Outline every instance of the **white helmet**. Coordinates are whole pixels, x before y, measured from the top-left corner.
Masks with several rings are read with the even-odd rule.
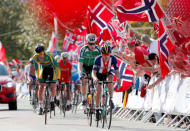
[[[96,43],[97,39],[97,36],[93,33],[89,33],[91,34],[86,35],[86,41],[90,43]]]
[[[68,52],[62,52],[61,55],[61,57],[67,58],[69,56]]]

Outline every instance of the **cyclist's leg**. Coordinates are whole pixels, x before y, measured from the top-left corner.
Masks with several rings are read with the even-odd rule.
[[[45,87],[45,83],[40,82],[39,85],[38,97],[39,103],[39,108],[40,106],[39,111],[39,115],[42,115],[43,113],[42,114],[43,110],[43,106],[44,108],[43,104],[44,98]]]
[[[67,94],[66,92],[67,96],[67,110],[70,110],[71,108],[71,90],[70,83],[66,83],[66,90]]]
[[[56,105],[59,106],[60,102],[59,103],[60,97],[61,86],[60,88],[59,85],[60,84],[56,84]]]
[[[82,92],[82,105],[85,106],[86,104],[87,98],[86,93],[87,95],[87,86],[88,80],[86,79],[82,79],[81,94]]]
[[[31,99],[31,95],[32,87],[33,79],[31,75],[29,77],[29,89],[30,101]]]
[[[54,100],[56,92],[56,83],[54,82],[53,81],[50,85],[51,93],[51,97],[50,102],[51,106],[51,110],[54,110],[55,106]]]
[[[112,100],[114,88],[113,87],[113,83],[109,83],[111,84],[107,84],[107,85],[109,92],[112,106],[112,110],[114,108],[114,104]],[[110,73],[109,73],[107,78],[109,82],[110,81],[113,81],[113,75]]]
[[[113,83],[109,83],[111,84],[107,84],[107,85],[111,99],[113,96]],[[110,80],[110,82],[113,81],[113,75],[111,74],[109,74],[107,78],[109,82]]]

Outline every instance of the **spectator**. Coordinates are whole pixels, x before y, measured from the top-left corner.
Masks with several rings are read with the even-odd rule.
[[[147,35],[143,35],[141,38],[141,39],[148,48],[149,49],[147,49],[149,53],[154,53],[158,55],[159,57],[158,48],[158,40],[154,40],[152,39]]]

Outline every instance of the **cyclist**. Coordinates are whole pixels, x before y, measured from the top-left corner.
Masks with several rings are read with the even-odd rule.
[[[72,65],[72,74],[71,81],[72,81],[74,85],[74,90],[73,92],[75,95],[76,91],[79,95],[80,93],[80,86],[81,84],[78,71],[77,68],[78,70],[78,65],[77,64],[73,62]]]
[[[119,86],[121,82],[120,77],[120,76],[118,68],[118,64],[116,59],[117,58],[112,55],[111,54],[111,47],[109,45],[105,44],[101,47],[101,55],[96,57],[93,68],[92,75],[92,76],[94,80],[95,85],[97,85],[95,98],[96,110],[96,120],[99,120],[99,105],[102,88],[101,90],[101,84],[98,84],[98,81],[104,81],[108,80],[109,81],[113,81],[113,74],[111,72],[111,68],[113,65],[115,72],[115,73],[117,80]],[[109,83],[111,84],[107,84],[108,90],[109,88],[109,92],[111,99],[112,107],[114,107],[113,100],[112,102],[113,92],[113,83]]]
[[[60,68],[58,64],[55,60],[53,56],[50,54],[46,52],[45,53],[45,48],[43,44],[38,44],[35,49],[36,54],[33,57],[33,59],[35,67],[35,75],[39,83],[39,90],[38,94],[39,106],[39,115],[42,115],[43,113],[43,108],[44,94],[45,85],[46,85],[45,81],[48,79],[50,80],[51,98],[50,102],[51,110],[54,110],[55,106],[54,101],[56,89],[56,83],[59,78],[60,80]],[[48,77],[49,75],[49,79]]]
[[[62,58],[58,60],[58,63],[61,69],[61,77],[60,82],[64,82],[66,86],[67,96],[67,110],[70,110],[71,108],[71,95],[70,82],[71,78],[72,74],[71,76],[72,65],[68,60],[68,54],[67,52],[63,52],[62,54],[61,52],[61,56]]]
[[[79,69],[80,77],[82,81],[81,94],[82,92],[82,103],[83,107],[86,105],[87,101],[86,90],[86,86],[88,81],[87,80],[84,76],[89,75],[87,74],[91,74],[95,58],[97,56],[100,54],[100,50],[99,46],[96,45],[97,37],[95,34],[91,33],[86,36],[87,45],[83,46],[80,51],[79,58]]]
[[[33,59],[34,58],[30,58],[29,60],[29,64],[25,66],[25,75],[26,79],[29,83],[29,88],[30,102],[32,98],[31,97],[31,93],[33,81],[34,83],[36,81],[35,70]]]

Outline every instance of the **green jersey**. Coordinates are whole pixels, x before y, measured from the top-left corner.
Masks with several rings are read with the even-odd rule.
[[[99,55],[100,55],[100,50],[99,46],[96,46],[94,50],[92,51],[89,49],[87,45],[85,46],[84,46],[81,48],[79,58],[79,62],[83,63],[83,65],[88,66],[93,66],[95,58]]]

